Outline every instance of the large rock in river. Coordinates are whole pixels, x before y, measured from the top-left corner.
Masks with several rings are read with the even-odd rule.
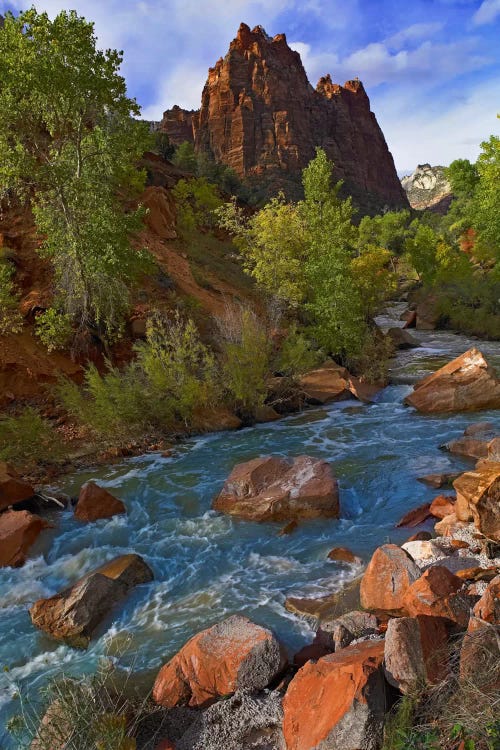
[[[479,350],[472,348],[431,375],[416,383],[414,387],[414,392],[405,399],[405,403],[414,407],[424,413],[467,411],[500,408],[500,383],[493,368],[489,365],[484,356]]]
[[[128,554],[117,558],[86,575],[71,587],[50,598],[37,600],[30,610],[30,614],[33,624],[54,638],[77,648],[87,648],[94,631],[115,605],[120,601],[137,585],[151,581],[153,577],[152,571],[141,557],[135,554]]]
[[[375,550],[361,581],[360,594],[361,605],[364,609],[376,612],[398,615],[405,614],[404,597],[411,585],[419,578],[421,573],[420,569],[408,553],[396,545],[392,544],[385,544]]]
[[[25,482],[15,470],[15,469],[5,462],[0,462],[0,512],[11,506],[29,499],[33,497],[35,493],[34,488],[27,482]]]
[[[375,750],[380,747],[386,701],[386,693],[382,665],[384,657],[384,641],[364,641],[314,661],[308,661],[298,672],[290,683],[283,702],[284,714],[283,726],[287,750]]]
[[[323,517],[337,518],[339,514],[339,493],[337,481],[330,466],[327,462],[306,456],[300,456],[290,461],[283,458],[270,456],[251,460],[236,466],[226,481],[221,492],[213,502],[214,509],[246,519],[260,521],[283,521]]]
[[[169,708],[180,705],[201,706],[208,705],[221,697],[230,695],[238,690],[257,691],[264,689],[282,672],[287,663],[285,652],[271,631],[255,624],[244,616],[235,615],[199,633],[188,641],[184,646],[158,673],[153,690],[154,700],[159,704]]]
[[[28,551],[43,530],[51,526],[44,519],[27,511],[19,511],[11,510],[0,514],[0,567],[10,566],[17,567],[24,564]]]
[[[123,502],[114,496],[105,489],[90,481],[82,486],[74,512],[76,518],[81,521],[92,521],[109,518],[117,514],[121,514],[126,513],[126,508]]]
[[[488,462],[481,463],[476,469],[463,474],[455,480],[454,487],[457,493],[457,499],[455,505],[455,512],[458,519],[463,522],[473,519],[477,529],[487,537],[495,541],[500,541],[500,462]]]

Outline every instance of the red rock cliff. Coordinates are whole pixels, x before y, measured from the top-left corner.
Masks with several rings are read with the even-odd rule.
[[[225,59],[221,58],[209,72],[199,112],[194,114],[175,108],[166,112],[162,125],[176,143],[178,139],[179,125],[183,121],[183,133],[195,143],[196,150],[232,167],[240,177],[267,182],[272,191],[284,186],[292,195],[300,184],[300,173],[314,155],[316,146],[322,146],[335,164],[336,178],[345,180],[345,191],[351,193],[364,211],[375,211],[385,206],[408,207],[407,198],[398,178],[393,160],[360,80],[347,81],[343,87],[333,83],[329,75],[321,78],[315,91],[308,80],[299,54],[289,48],[284,33],[272,38],[259,26],[252,30],[242,23]],[[190,119],[192,128],[185,128]]]

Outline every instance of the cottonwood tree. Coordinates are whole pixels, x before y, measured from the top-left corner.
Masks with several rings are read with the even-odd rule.
[[[97,50],[93,25],[73,12],[62,12],[53,19],[32,9],[15,16],[8,14],[0,31],[0,199],[30,201],[38,230],[44,238],[40,252],[51,260],[55,271],[55,305],[43,329],[49,344],[52,331],[57,339],[58,315],[65,326],[68,321],[79,332],[92,328],[107,342],[120,332],[128,302],[128,289],[146,263],[146,253],[133,250],[129,235],[140,227],[140,210],[124,210],[125,202],[137,198],[144,185],[145,175],[136,169],[137,162],[149,145],[148,126],[133,119],[140,112],[137,103],[127,96],[125,82],[119,73],[123,53],[113,50]]]

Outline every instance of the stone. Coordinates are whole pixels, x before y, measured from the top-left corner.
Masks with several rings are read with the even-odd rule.
[[[326,618],[336,618],[347,612],[354,610],[360,606],[360,587],[361,577],[358,577],[344,586],[341,590],[325,596],[312,598],[290,596],[285,599],[285,609],[290,612],[297,615],[318,620],[322,620]]]
[[[429,540],[425,541],[419,541],[407,542],[400,546],[406,551],[414,561],[416,561],[419,565],[423,562],[434,559],[437,556],[442,555],[442,549],[435,540]]]
[[[332,652],[334,649],[328,647],[321,643],[316,642],[316,638],[313,643],[305,646],[296,653],[293,657],[293,665],[296,669],[302,667],[307,661],[312,660],[316,661],[326,655]]]
[[[385,684],[382,665],[384,656],[384,641],[364,641],[323,657],[316,662],[308,661],[297,673],[290,683],[283,701],[284,718],[283,727],[287,750],[360,750],[375,750],[380,747],[384,715],[386,709]]]
[[[74,514],[77,519],[81,521],[95,521],[99,519],[106,519],[118,514],[126,513],[126,508],[123,502],[114,496],[105,489],[90,481],[83,485],[80,491],[77,503],[74,510]]]
[[[402,185],[407,194],[411,207],[417,210],[428,210],[442,215],[446,214],[453,198],[451,186],[446,177],[445,168],[441,166],[432,166],[427,163],[418,166],[412,174],[404,176],[401,180]]]
[[[418,478],[418,481],[423,483],[435,489],[439,489],[447,486],[451,486],[453,482],[460,474],[456,472],[447,472],[449,473],[432,474],[428,475]]]
[[[410,586],[419,578],[421,573],[420,569],[414,561],[403,549],[393,544],[386,544],[376,549],[361,580],[360,593],[361,606],[367,610],[396,615],[401,615],[406,613],[403,602],[406,593]]]
[[[471,581],[475,582],[482,581],[491,581],[497,577],[499,570],[496,566],[487,568],[477,567],[472,567],[460,569],[455,572],[455,575],[463,581]]]
[[[339,497],[338,484],[330,466],[327,462],[306,456],[300,456],[292,460],[288,460],[278,457],[259,458],[240,464],[235,467],[226,481],[222,490],[213,502],[212,507],[216,510],[250,520],[261,521],[285,521],[323,517],[328,518],[339,518]]]
[[[411,693],[416,687],[421,687],[422,683],[436,683],[445,677],[448,659],[447,648],[447,642],[448,634],[445,622],[442,618],[420,615],[416,617],[403,617],[389,620],[385,638],[385,674],[389,683],[396,687],[403,693]]]
[[[412,328],[416,328],[417,314],[416,310],[409,310],[404,313],[405,317],[404,316],[405,323],[403,327],[405,329]]]
[[[440,316],[440,314],[437,303],[437,298],[434,294],[429,294],[419,302],[416,309],[416,329],[425,331],[434,330],[438,327]]]
[[[239,690],[258,691],[264,689],[281,674],[288,662],[283,648],[271,631],[255,624],[245,617],[234,615],[199,633],[189,640],[177,654],[159,670],[153,689],[153,698],[158,704],[168,708],[182,705],[205,706],[222,697],[230,695]]]
[[[273,691],[250,695],[247,691],[239,691],[232,696],[213,705],[202,711],[197,711],[194,720],[189,728],[175,744],[175,750],[242,750],[246,748],[254,750],[284,750],[282,722],[283,718],[281,695],[278,691]]]
[[[332,402],[352,398],[353,395],[349,388],[349,380],[350,376],[346,368],[340,366],[332,361],[328,361],[321,367],[311,371],[301,377],[299,384],[304,394],[307,403],[315,405],[322,405]]]
[[[86,648],[95,630],[116,604],[122,600],[136,586],[153,580],[153,572],[139,555],[127,554],[116,558],[84,576],[72,586],[49,598],[38,600],[29,611],[33,624],[55,639],[77,648]]]
[[[409,587],[404,597],[403,607],[412,618],[421,615],[445,618],[454,622],[461,626],[466,628],[473,603],[473,599],[465,594],[459,593],[463,585],[463,581],[442,565],[434,565],[427,569],[420,578]]]
[[[172,192],[160,186],[148,186],[141,197],[141,202],[146,210],[145,223],[150,230],[162,240],[171,240],[176,239],[177,235],[176,226],[176,205]]]
[[[451,537],[458,530],[467,526],[467,523],[459,520],[454,512],[445,516],[434,525],[434,530],[437,535],[447,537]]]
[[[453,483],[457,494],[456,511],[457,518],[462,521],[473,520],[476,528],[480,532],[493,541],[500,541],[500,462],[488,462],[473,470],[463,474]]]
[[[379,634],[379,628],[377,618],[371,613],[358,611],[354,611],[345,614],[335,619],[325,619],[321,621],[314,640],[314,644],[332,652],[338,651],[339,649],[347,647],[352,641],[366,638],[370,636]]]
[[[400,327],[393,327],[388,330],[386,335],[390,338],[395,348],[399,350],[403,350],[420,347],[420,343],[405,329]]]
[[[456,498],[452,496],[439,495],[433,499],[430,505],[429,512],[435,518],[442,519],[455,512],[455,506]]]
[[[166,111],[159,127],[176,143],[180,138],[193,142],[196,152],[232,168],[239,177],[261,187],[267,196],[283,189],[289,197],[299,197],[301,172],[315,155],[315,147],[321,146],[335,165],[334,180],[345,179],[345,194],[353,193],[355,202],[365,212],[379,213],[386,205],[395,208],[408,207],[407,197],[399,181],[390,152],[373,113],[363,85],[358,79],[348,81],[342,86],[332,82],[330,75],[321,77],[315,89],[310,84],[298,53],[289,47],[284,33],[271,38],[259,25],[252,30],[242,22],[227,54],[211,67],[202,93],[200,110],[194,113],[176,108]]]
[[[355,555],[352,551],[347,548],[343,547],[334,547],[327,555],[328,559],[336,561],[340,561],[354,564],[359,565],[363,563],[360,557]]]
[[[278,536],[285,536],[289,535],[295,531],[298,527],[299,526],[298,521],[294,520],[293,520],[289,522],[278,532]]]
[[[443,446],[447,451],[453,454],[473,459],[488,458],[489,443],[492,441],[487,439],[486,440],[473,437],[468,437],[465,436],[451,441]]]
[[[484,593],[474,607],[474,615],[482,620],[496,625],[500,625],[500,575],[497,575],[488,585]]]
[[[52,527],[44,519],[27,511],[8,510],[0,515],[0,567],[18,567],[23,565],[30,549],[43,530]]]
[[[414,527],[421,524],[430,517],[430,504],[427,503],[419,507],[411,510],[402,517],[396,525],[396,527]]]
[[[416,383],[413,392],[405,399],[405,403],[424,413],[453,412],[500,408],[500,383],[493,368],[489,365],[483,354],[477,348],[472,348],[431,375]]]
[[[29,483],[24,481],[12,466],[4,462],[0,462],[0,512],[18,503],[31,499],[35,494],[35,490]]]
[[[430,532],[426,531],[420,531],[415,534],[409,537],[406,541],[406,543],[410,542],[419,541],[427,541],[431,539],[432,539],[432,534]]]

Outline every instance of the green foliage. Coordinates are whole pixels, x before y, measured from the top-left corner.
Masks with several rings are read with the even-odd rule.
[[[66,348],[70,342],[73,332],[70,316],[53,308],[50,308],[37,316],[35,326],[35,332],[49,352]]]
[[[233,308],[227,310],[225,317],[219,321],[222,379],[229,404],[246,420],[252,420],[258,408],[263,405],[267,391],[267,379],[270,373],[270,362],[271,348],[267,331],[255,313],[247,308]]]
[[[49,463],[60,456],[62,452],[62,443],[50,422],[41,416],[37,409],[27,408],[19,414],[14,416],[0,416],[0,460],[7,461],[15,461],[16,465],[28,465],[40,463]]]
[[[479,175],[479,180],[474,197],[472,209],[472,226],[477,234],[478,249],[483,257],[491,258],[495,264],[500,265],[500,137],[492,135],[489,140],[481,144],[481,152],[477,162],[477,168]]]
[[[396,289],[397,285],[397,276],[390,267],[391,261],[391,253],[382,247],[366,245],[358,257],[354,258],[351,265],[360,295],[362,307],[365,319],[370,319],[382,309],[385,302]]]
[[[362,249],[368,246],[379,246],[388,250],[392,254],[401,255],[404,250],[405,241],[408,235],[410,222],[410,212],[406,210],[395,212],[388,212],[382,215],[372,217],[366,216],[361,219],[358,228],[358,238],[357,243],[359,248]]]
[[[289,331],[280,348],[274,363],[274,370],[282,375],[286,377],[293,378],[306,372],[318,365],[324,360],[324,356],[321,352],[314,349],[312,343],[307,337],[305,333],[300,331],[295,324]]]
[[[182,170],[196,174],[197,172],[197,158],[194,150],[194,146],[189,142],[185,141],[176,148],[172,158],[173,163]]]
[[[178,224],[181,232],[185,235],[197,228],[212,226],[215,220],[214,213],[222,204],[216,187],[204,178],[200,177],[187,180],[181,179],[172,191],[175,199],[178,211]]]
[[[125,213],[118,199],[118,195],[130,198],[138,195],[144,184],[145,175],[137,171],[136,163],[150,142],[146,124],[132,118],[140,113],[137,104],[126,96],[125,81],[118,73],[122,58],[118,51],[97,51],[93,26],[74,12],[62,12],[53,19],[32,9],[15,17],[7,13],[4,26],[0,31],[0,193],[31,199],[37,228],[45,237],[41,252],[53,262],[56,279],[56,306],[71,317],[77,329],[92,327],[109,340],[119,333],[128,304],[128,288],[145,265],[145,256],[132,248],[128,235],[141,227],[140,212]]]
[[[168,134],[164,131],[156,130],[153,135],[154,141],[154,151],[160,155],[163,159],[168,160],[172,160],[173,156],[175,152],[175,147],[170,141]]]
[[[468,159],[458,159],[453,161],[445,171],[446,178],[450,183],[452,192],[454,196],[459,199],[469,199],[473,197],[479,181],[479,173],[476,165],[471,163]]]
[[[8,262],[2,262],[0,259],[0,335],[5,335],[18,333],[21,331],[23,323],[22,318],[18,309],[18,297],[15,292],[12,279],[14,274],[14,267]]]
[[[216,390],[214,358],[200,340],[194,323],[189,319],[185,321],[178,314],[169,320],[156,316],[148,322],[146,341],[136,345],[137,359],[121,370],[109,364],[105,373],[101,374],[93,364],[86,368],[84,389],[80,389],[74,383],[64,380],[59,387],[59,396],[63,407],[80,422],[90,426],[98,434],[121,439],[143,433],[147,429],[167,430],[182,421],[189,426],[195,408],[206,406],[214,399]]]

